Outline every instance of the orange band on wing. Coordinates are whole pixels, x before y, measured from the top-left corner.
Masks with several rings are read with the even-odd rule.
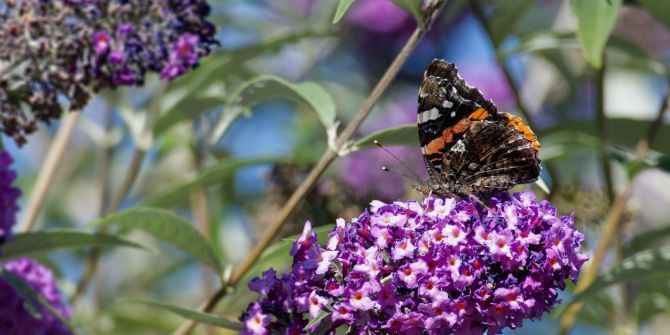
[[[525,125],[520,117],[516,117],[508,113],[504,113],[504,116],[508,119],[507,126],[512,126],[518,130],[530,141],[533,148],[539,152],[540,148],[540,145],[538,141],[536,136],[529,126]]]
[[[483,120],[487,118],[489,114],[487,110],[481,107],[479,108],[478,108],[468,116],[470,120],[479,121]]]
[[[441,137],[437,137],[439,138],[436,138],[430,142],[425,146],[426,150],[426,153],[429,155],[435,154],[439,154],[444,147],[445,145],[445,140]]]

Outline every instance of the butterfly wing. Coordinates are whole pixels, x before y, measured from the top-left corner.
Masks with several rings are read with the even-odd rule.
[[[496,117],[498,113],[494,104],[489,100],[484,99],[481,93],[475,88],[468,85],[458,74],[458,70],[456,66],[443,60],[434,60],[428,67],[424,75],[424,79],[419,92],[417,121],[420,144],[426,165],[433,182],[437,182],[442,171],[442,161],[444,156],[457,141],[461,138],[472,122]]]
[[[506,114],[499,119],[478,121],[474,122],[462,138],[444,157],[442,169],[444,182],[441,189],[442,193],[463,195],[476,194],[487,194],[504,191],[517,184],[535,182],[539,176],[540,172],[539,145],[531,130],[522,124],[511,123]]]

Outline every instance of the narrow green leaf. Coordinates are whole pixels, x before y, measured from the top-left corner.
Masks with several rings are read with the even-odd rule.
[[[90,226],[95,227],[112,225],[125,228],[134,228],[139,229],[155,237],[170,243],[193,256],[197,259],[211,268],[218,274],[222,274],[222,266],[209,241],[195,229],[191,223],[169,211],[153,208],[135,208],[111,215],[93,222]]]
[[[335,24],[339,22],[344,16],[348,10],[351,5],[353,4],[354,0],[340,0],[337,7],[336,12],[334,16],[333,21],[332,23]]]
[[[36,319],[41,319],[42,317],[39,306],[39,302],[37,298],[33,293],[35,293],[33,289],[21,278],[17,276],[12,272],[0,267],[0,277],[8,283],[16,292],[24,303],[24,306],[31,316]]]
[[[157,137],[163,134],[173,126],[185,120],[190,120],[211,109],[223,105],[223,100],[219,97],[194,95],[194,96],[187,98],[186,97],[178,102],[171,108],[160,116],[155,122],[153,130],[154,136]]]
[[[425,20],[424,19],[422,6],[423,6],[422,0],[391,0],[394,4],[401,8],[411,15],[412,15],[419,25],[423,25]]]
[[[307,324],[303,329],[306,330],[310,329],[312,327],[316,324],[320,322],[331,314],[331,311],[329,306],[320,311],[318,315]]]
[[[23,256],[31,256],[60,250],[77,249],[89,247],[130,247],[150,250],[152,249],[139,243],[118,236],[107,234],[100,234],[70,229],[55,229],[53,230],[41,231],[22,233],[15,235],[11,241],[3,246],[3,252],[0,256],[0,260],[12,259]]]
[[[653,228],[636,235],[626,242],[623,246],[623,251],[624,255],[630,255],[634,253],[654,246],[655,243],[663,240],[670,237],[670,224],[669,224]]]
[[[167,206],[175,203],[188,196],[192,190],[199,188],[203,188],[209,187],[220,182],[234,173],[240,168],[252,165],[270,163],[274,163],[282,160],[282,158],[263,157],[265,158],[255,158],[243,160],[223,160],[213,167],[208,168],[193,180],[174,186],[163,192],[151,197],[146,201],[145,206],[158,207]]]
[[[232,330],[242,330],[243,326],[239,323],[213,314],[205,313],[192,309],[181,307],[180,306],[163,302],[143,299],[129,298],[123,298],[118,300],[119,303],[132,303],[145,305],[162,309],[173,313],[188,319],[202,323]]]
[[[638,0],[639,4],[649,12],[653,16],[660,22],[665,25],[667,29],[670,29],[670,1],[664,0]]]
[[[622,0],[570,0],[571,8],[577,19],[577,36],[586,59],[593,67],[598,68],[602,67],[604,49],[615,22]]]
[[[57,318],[62,324],[65,327],[72,333],[74,333],[70,324],[52,305],[48,303],[45,298],[24,280],[24,279],[5,269],[0,266],[0,278],[4,279],[16,292],[20,296],[24,303],[24,305],[33,318],[40,319],[42,316],[38,305],[40,305]]]
[[[645,135],[652,121],[627,118],[608,118],[606,121],[607,137],[611,145],[616,146],[622,146],[632,148],[636,146],[639,139]],[[545,134],[568,131],[585,133],[594,136],[597,134],[595,127],[595,123],[591,120],[569,120],[560,123],[553,127],[545,130]],[[661,128],[658,132],[658,136],[653,145],[653,149],[665,154],[670,153],[670,125],[661,125]],[[539,139],[542,143],[542,138]]]
[[[631,282],[652,279],[670,278],[670,246],[664,246],[658,249],[643,251],[623,260],[620,265],[599,275],[591,285],[584,291],[575,295],[569,303],[565,307],[587,298],[603,289],[616,284],[624,282]]]
[[[418,136],[416,123],[397,127],[384,129],[369,135],[355,142],[354,146],[357,148],[373,147],[375,139],[385,146],[409,146],[418,147]]]
[[[251,79],[240,85],[240,87],[232,94],[226,107],[229,109],[250,109],[261,101],[272,99],[287,99],[308,106],[316,115],[326,130],[331,128],[335,122],[336,114],[336,107],[334,101],[328,92],[320,85],[314,82],[291,83],[281,78],[270,75],[262,75]],[[215,127],[210,143],[215,143],[220,140],[231,121],[230,116],[223,112],[223,114]]]

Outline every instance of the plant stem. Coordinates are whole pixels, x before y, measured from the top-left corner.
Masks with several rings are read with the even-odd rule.
[[[575,293],[581,292],[588,288],[596,278],[600,267],[608,250],[618,231],[618,227],[624,212],[628,200],[632,190],[632,179],[626,183],[623,190],[614,198],[609,211],[604,220],[602,236],[589,266],[584,268],[575,289]],[[646,136],[639,140],[636,149],[636,159],[640,160],[644,159],[659,130],[662,125],[665,114],[667,113],[670,96],[670,86],[663,99],[663,101],[655,119],[648,130]],[[583,302],[578,302],[569,307],[564,314],[560,324],[559,334],[567,334],[573,326],[580,311],[583,306]]]
[[[495,41],[492,28],[489,24],[482,8],[478,0],[471,0],[470,5],[473,13],[483,28],[489,40],[495,51],[497,62],[513,95],[517,108],[527,123],[530,128],[537,132],[536,124],[533,117],[523,101],[519,87],[516,83],[506,63],[504,58],[498,57],[499,53],[499,47]],[[549,198],[553,195],[558,188],[559,183],[558,182],[556,170],[552,162],[545,162],[544,165],[548,174],[551,179],[551,184]]]
[[[121,185],[115,194],[106,210],[102,212],[100,217],[104,217],[117,211],[121,204],[132,188],[139,174],[146,152],[150,148],[145,148],[141,146],[136,146],[134,153]],[[92,280],[96,271],[103,250],[99,248],[94,248],[91,252],[85,264],[83,275],[70,299],[70,304],[74,305],[86,291]],[[147,116],[142,133],[151,132],[153,121],[160,110],[160,104],[167,88],[166,84],[161,83],[157,92],[154,96],[147,112]],[[104,225],[97,233],[106,233],[106,228]]]
[[[607,151],[608,144],[607,137],[605,106],[605,79],[606,61],[604,52],[603,51],[602,60],[602,67],[596,70],[596,123],[596,130],[600,143],[600,161],[603,172],[606,194],[607,194],[608,202],[611,204],[614,198],[614,190],[612,172]]]
[[[59,168],[67,145],[75,127],[80,111],[72,111],[67,113],[48,151],[47,156],[41,168],[34,186],[27,204],[24,216],[20,226],[21,232],[28,232],[35,228],[35,224],[38,216],[41,210],[45,199],[53,182],[55,175]]]
[[[287,218],[309,192],[326,169],[337,157],[337,152],[347,144],[351,137],[367,117],[376,103],[395,77],[427,31],[432,24],[439,16],[448,0],[435,1],[428,9],[427,15],[428,19],[425,28],[421,26],[417,27],[371,92],[357,113],[335,141],[335,151],[329,148],[324,153],[318,162],[290,197],[277,214],[275,220],[270,224],[265,233],[247,258],[239,265],[230,278],[200,309],[205,312],[211,312],[226,294],[230,287],[234,286],[240,281],[281,229]],[[182,335],[187,334],[196,326],[196,322],[189,320],[183,323],[172,335]]]

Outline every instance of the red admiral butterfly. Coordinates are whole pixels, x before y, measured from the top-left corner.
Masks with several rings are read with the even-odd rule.
[[[539,145],[536,136],[530,128],[522,123],[520,118],[507,113],[499,113],[493,102],[484,98],[479,90],[470,86],[459,76],[457,67],[451,63],[437,59],[432,61],[425,72],[423,82],[419,91],[417,120],[420,144],[430,179],[418,187],[420,192],[426,194],[430,193],[445,196],[462,196],[494,193],[507,190],[517,184],[537,181],[540,172]]]

